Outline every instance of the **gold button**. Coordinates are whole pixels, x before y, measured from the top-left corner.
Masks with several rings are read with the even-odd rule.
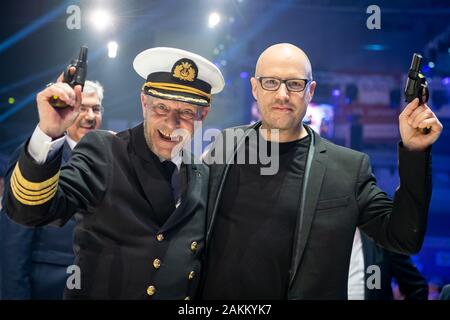
[[[193,271],[191,271],[188,276],[188,279],[191,280],[194,278],[195,272]]]
[[[184,300],[190,300],[190,296],[187,296],[187,298],[186,296]]]
[[[153,264],[154,268],[158,269],[158,267],[159,269],[161,265],[161,261],[160,260],[156,258],[155,260],[154,258]]]
[[[198,243],[195,241],[194,240],[191,244],[191,249],[192,251],[196,251],[198,247]]]
[[[164,238],[163,234],[158,234],[157,237],[156,237],[159,242],[163,241],[164,239]]]
[[[155,294],[156,290],[156,288],[152,285],[147,288],[147,293],[149,296],[153,296]]]

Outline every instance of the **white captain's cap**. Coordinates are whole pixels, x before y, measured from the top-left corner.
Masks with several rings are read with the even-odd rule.
[[[202,106],[210,106],[211,99],[211,95],[218,93],[222,90],[225,84],[223,76],[221,72],[213,63],[201,56],[188,51],[174,48],[162,47],[159,47],[146,50],[138,54],[134,60],[133,65],[136,72],[146,80],[142,89],[145,93],[159,98],[180,101]]]

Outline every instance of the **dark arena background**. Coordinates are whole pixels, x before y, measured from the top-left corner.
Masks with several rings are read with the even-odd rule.
[[[450,2],[430,0],[415,1],[399,0],[395,1],[267,0],[129,0],[77,1],[33,0],[2,1],[0,15],[0,168],[3,176],[10,154],[32,134],[38,120],[35,95],[57,77],[77,54],[81,44],[89,47],[88,78],[100,81],[105,88],[103,128],[118,132],[143,121],[139,95],[143,80],[133,70],[132,63],[136,54],[147,48],[160,46],[186,49],[204,56],[214,62],[223,72],[226,82],[225,89],[213,99],[211,111],[203,127],[219,129],[257,121],[258,113],[251,92],[250,81],[258,55],[271,44],[287,42],[297,45],[307,53],[311,61],[317,88],[305,119],[321,135],[334,142],[369,154],[379,186],[392,196],[398,184],[397,157],[396,145],[399,140],[398,117],[405,104],[403,92],[413,52],[423,55],[422,70],[430,86],[429,104],[444,126],[441,137],[433,147],[433,191],[426,237],[421,252],[412,259],[429,283],[429,299],[437,299],[442,286],[450,282]],[[379,20],[371,16],[379,12]]]

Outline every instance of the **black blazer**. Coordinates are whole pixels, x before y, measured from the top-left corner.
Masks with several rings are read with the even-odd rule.
[[[398,150],[400,179],[401,183],[393,201],[377,186],[375,178],[372,174],[368,155],[336,145],[324,139],[308,127],[308,131],[312,138],[308,154],[299,210],[291,264],[289,272],[289,288],[287,294],[288,299],[347,299],[347,285],[349,264],[354,233],[357,226],[378,243],[391,251],[413,254],[420,250],[425,235],[428,209],[431,193],[430,152],[408,152],[400,145]],[[207,228],[207,246],[214,228],[214,219],[220,205],[223,187],[230,167],[229,161],[233,158],[235,149],[244,141],[244,137],[256,131],[248,129],[257,128],[262,124],[258,122],[253,125],[228,129],[223,132],[243,130],[245,134],[236,142],[229,144],[233,149],[226,150],[226,135],[220,135],[204,160],[210,164],[210,191],[208,203]],[[222,148],[225,164],[211,164],[211,158],[218,148]]]
[[[17,191],[7,193],[5,202],[8,214],[14,221],[30,226],[37,226],[66,220],[77,211],[77,222],[74,233],[75,263],[81,270],[81,288],[70,290],[66,288],[65,297],[75,299],[184,299],[195,294],[201,269],[201,258],[204,246],[205,222],[208,176],[208,168],[202,164],[186,165],[187,188],[180,205],[174,212],[170,206],[171,188],[164,176],[162,165],[146,145],[142,123],[136,127],[114,135],[105,131],[97,131],[87,134],[77,145],[69,162],[60,169],[60,156],[42,165],[37,165],[24,148],[12,175]],[[171,215],[161,227],[156,223],[158,216]]]
[[[392,279],[394,278],[406,300],[428,300],[428,285],[426,280],[412,262],[410,256],[398,253],[390,252],[377,245],[367,236],[361,232],[361,237],[364,260],[365,270],[372,265],[377,265],[380,269],[380,288],[369,289],[365,284],[365,300],[389,300],[393,299],[391,284]],[[370,273],[365,272],[365,283],[367,283]]]

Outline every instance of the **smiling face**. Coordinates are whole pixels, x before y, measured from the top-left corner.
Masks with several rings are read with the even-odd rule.
[[[162,99],[146,95],[141,92],[141,101],[144,119],[144,133],[147,144],[151,151],[160,157],[167,159],[171,159],[172,149],[181,142],[184,143],[188,140],[188,137],[180,138],[175,136],[181,129],[192,136],[194,131],[194,122],[204,120],[210,108],[197,106],[187,103],[170,100]]]
[[[77,142],[85,135],[89,132],[97,129],[100,127],[102,120],[101,103],[97,93],[92,92],[90,93],[86,93],[82,92],[82,105],[80,109],[80,113],[74,123],[67,129],[67,133],[70,138]]]
[[[285,82],[275,91],[269,91],[262,88],[260,83],[254,76],[251,80],[253,97],[257,100],[260,110],[262,118],[262,128],[269,129],[291,130],[301,128],[301,122],[306,113],[307,107],[312,98],[316,84],[314,81],[310,81],[303,92],[292,92],[287,90]],[[311,80],[311,66],[309,60],[304,52],[295,46],[288,44],[277,44],[266,49],[259,58],[257,63],[255,77],[275,77],[283,80],[292,79],[306,79]]]

